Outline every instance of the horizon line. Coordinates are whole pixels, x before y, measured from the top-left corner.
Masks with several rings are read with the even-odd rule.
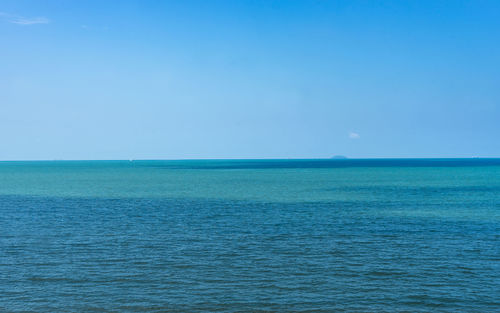
[[[484,159],[500,159],[500,157],[361,157],[351,158],[347,157],[343,158],[327,157],[321,158],[189,158],[167,159],[142,158],[134,159],[24,159],[14,160],[12,159],[0,160],[0,162],[68,162],[91,161],[121,161],[125,162],[142,161],[248,161],[259,160],[263,161],[284,160],[296,161],[307,160],[327,160],[336,161],[359,160],[443,160]]]

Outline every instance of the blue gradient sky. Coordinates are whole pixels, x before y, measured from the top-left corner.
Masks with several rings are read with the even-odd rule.
[[[500,151],[500,1],[101,1],[4,1],[0,7],[0,160],[43,159],[303,158],[328,157],[338,154],[354,157],[499,157]]]

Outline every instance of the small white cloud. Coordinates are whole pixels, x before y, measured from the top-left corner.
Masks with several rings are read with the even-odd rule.
[[[349,138],[352,139],[359,139],[360,137],[360,135],[359,134],[354,132],[350,132],[349,134]]]
[[[12,19],[9,21],[12,23],[20,25],[24,25],[43,24],[47,24],[51,21],[50,20],[44,17],[27,18],[19,17],[18,18]]]
[[[4,12],[0,12],[0,17],[7,21],[7,22],[19,25],[27,25],[42,24],[46,24],[50,23],[50,19],[43,17],[36,17],[30,18],[16,15],[10,14]]]

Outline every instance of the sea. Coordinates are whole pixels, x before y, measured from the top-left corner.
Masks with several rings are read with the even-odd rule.
[[[500,312],[500,159],[335,159],[301,160],[51,161],[0,162],[0,312]]]

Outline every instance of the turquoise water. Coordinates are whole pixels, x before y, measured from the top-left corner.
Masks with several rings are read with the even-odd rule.
[[[445,159],[387,160],[248,160],[226,161],[96,161],[0,162],[0,311],[74,312],[215,311],[241,312],[290,311],[399,311],[500,312],[500,159]]]

